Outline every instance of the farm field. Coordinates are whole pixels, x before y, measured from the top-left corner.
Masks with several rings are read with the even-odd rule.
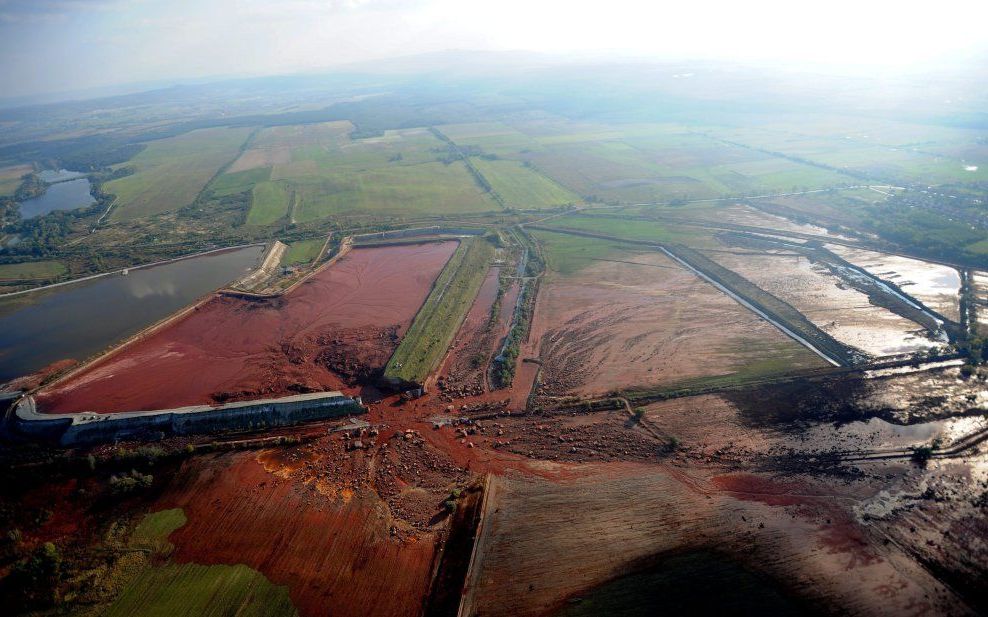
[[[360,171],[343,168],[316,175],[292,176],[275,171],[278,177],[287,179],[297,186],[296,218],[301,222],[313,221],[332,216],[413,216],[427,214],[485,212],[499,209],[497,205],[485,195],[470,176],[465,165],[459,161],[448,164],[431,162],[415,164],[393,164]]]
[[[493,189],[504,201],[508,207],[520,209],[532,209],[556,207],[580,201],[579,197],[544,176],[516,161],[498,159],[489,161],[475,156],[471,162],[489,183]]]
[[[817,326],[841,342],[874,356],[884,356],[924,350],[939,344],[924,333],[921,326],[870,302],[866,294],[847,287],[824,267],[811,262],[802,255],[773,251],[765,253],[732,251],[708,251],[707,256],[723,266],[741,275],[759,287],[791,305]]]
[[[627,240],[660,243],[677,243],[695,247],[708,246],[715,242],[711,236],[712,232],[704,229],[681,224],[632,218],[624,218],[619,215],[611,216],[603,215],[593,216],[577,214],[554,218],[540,225],[549,228],[570,229],[589,232]]]
[[[484,529],[477,542],[479,556],[467,585],[467,614],[541,615],[548,609],[566,614],[596,614],[581,611],[582,602],[601,602],[614,588],[601,586],[631,575],[662,574],[675,580],[677,589],[709,593],[709,588],[686,574],[694,570],[728,571],[729,586],[750,586],[750,593],[789,614],[813,614],[812,605],[835,603],[867,612],[888,610],[890,603],[902,609],[923,597],[933,578],[897,546],[877,546],[867,542],[868,531],[841,502],[845,499],[860,499],[878,492],[874,484],[860,483],[847,487],[838,482],[815,481],[802,476],[781,481],[757,473],[708,473],[685,470],[669,472],[654,467],[631,465],[621,467],[589,464],[579,478],[550,481],[541,479],[493,477]],[[891,598],[869,597],[869,590],[880,581],[891,581],[901,591]],[[649,606],[649,587],[628,591],[635,596],[631,607]],[[816,523],[829,517],[831,526]],[[663,569],[665,562],[679,567]]]
[[[583,266],[566,274],[555,273],[543,284],[532,327],[541,338],[544,391],[553,394],[599,395],[615,390],[645,388],[726,376],[739,379],[821,365],[819,358],[706,282],[663,255],[651,252],[612,251],[607,256],[586,259]],[[545,240],[550,268],[554,263],[552,233],[540,233],[536,236]],[[581,243],[593,244],[596,240],[580,238]]]
[[[345,121],[314,124],[270,127],[264,129],[257,133],[250,145],[228,169],[229,174],[272,167],[292,163],[294,151],[309,148],[317,149],[349,142],[349,133],[354,129],[350,123]]]
[[[287,216],[293,197],[292,189],[284,183],[278,182],[262,182],[255,185],[251,192],[251,204],[246,221],[251,225],[267,225],[275,222]]]
[[[24,164],[4,167],[0,167],[0,196],[13,196],[16,191],[22,182],[21,177],[34,171],[33,165]]]
[[[915,125],[886,123],[867,126],[857,131],[848,131],[847,123],[835,118],[833,125],[782,126],[725,130],[720,133],[727,139],[750,146],[858,173],[935,183],[963,181],[983,181],[986,177],[983,167],[973,171],[966,169],[972,160],[979,161],[978,151],[971,148],[970,134],[941,127],[920,128]],[[931,148],[930,142],[938,144]]]
[[[55,278],[67,272],[67,269],[63,263],[59,261],[50,260],[40,261],[26,262],[18,264],[6,264],[0,265],[0,281],[7,280],[38,279],[50,279]]]
[[[236,156],[251,130],[246,128],[219,128],[194,131],[181,135],[148,143],[146,149],[125,164],[134,169],[134,173],[106,184],[103,191],[116,196],[111,217],[114,221],[145,217],[177,209],[192,203],[200,191],[219,170]]]
[[[522,152],[541,149],[541,145],[537,138],[506,124],[495,122],[483,122],[451,125],[442,125],[436,128],[460,147],[470,147],[478,149],[484,153],[506,158],[521,158]]]
[[[540,137],[545,148],[530,154],[529,159],[544,173],[582,196],[627,202],[665,202],[677,199],[706,199],[757,193],[847,186],[852,179],[830,171],[721,143],[681,128],[678,132],[661,132],[620,139],[601,139],[592,134],[585,139],[576,136],[572,139]]]
[[[433,282],[455,249],[455,242],[356,249],[282,299],[259,303],[228,297],[214,297],[188,315],[142,339],[125,346],[119,352],[89,366],[82,372],[38,394],[39,408],[50,413],[85,411],[107,412],[158,409],[292,394],[301,391],[350,390],[358,377],[365,377],[383,368],[426,297]]]
[[[252,191],[252,199],[247,224],[269,226],[285,217],[294,199],[294,221],[301,223],[321,221],[333,217],[384,217],[493,211],[501,209],[477,184],[462,161],[448,158],[446,144],[424,128],[386,131],[381,137],[351,139],[352,125],[348,122],[332,122],[308,126],[296,125],[266,128],[259,132],[237,161],[209,187],[214,198]],[[543,181],[548,188],[546,199],[556,199],[563,191],[548,181]]]

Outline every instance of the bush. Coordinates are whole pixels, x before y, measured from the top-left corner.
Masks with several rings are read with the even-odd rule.
[[[942,443],[940,439],[935,439],[929,444],[914,447],[911,457],[913,461],[925,465],[933,455],[936,450],[940,448]]]
[[[119,476],[115,475],[111,476],[109,483],[113,494],[127,494],[142,489],[150,487],[153,482],[153,476],[149,474],[143,474],[135,470],[131,470],[130,474],[124,474]]]
[[[25,560],[16,564],[12,569],[10,575],[17,585],[23,592],[24,599],[31,603],[53,604],[58,598],[58,586],[61,576],[62,559],[58,549],[52,542],[46,542],[36,548],[34,552]]]

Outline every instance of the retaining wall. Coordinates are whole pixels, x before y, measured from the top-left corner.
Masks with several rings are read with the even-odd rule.
[[[305,394],[275,399],[261,399],[214,406],[203,405],[171,409],[101,414],[89,412],[70,414],[52,415],[37,413],[33,396],[24,396],[15,405],[13,420],[18,433],[31,437],[57,441],[62,445],[88,444],[146,437],[156,433],[181,435],[228,430],[247,430],[260,427],[286,426],[308,421],[318,420],[366,412],[359,397],[349,397],[337,391]]]

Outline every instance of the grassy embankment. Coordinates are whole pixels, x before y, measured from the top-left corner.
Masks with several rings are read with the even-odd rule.
[[[318,255],[320,250],[326,242],[325,238],[315,238],[317,239],[305,240],[291,243],[282,257],[281,264],[286,266],[308,264]]]
[[[437,279],[429,296],[385,368],[384,379],[392,383],[422,383],[444,356],[482,284],[494,253],[494,246],[485,238],[470,238],[461,244]]]

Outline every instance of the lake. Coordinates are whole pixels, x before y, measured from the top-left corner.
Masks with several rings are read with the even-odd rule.
[[[83,172],[71,171],[64,169],[60,169],[58,170],[43,170],[37,174],[41,180],[47,183],[56,183],[83,177],[87,174]]]
[[[69,358],[82,360],[161,319],[242,275],[255,265],[263,250],[259,245],[178,261],[145,269],[133,270],[127,275],[116,274],[76,284],[0,300],[0,384],[14,378],[35,372],[53,362]]]
[[[43,195],[19,203],[22,219],[28,219],[57,210],[70,210],[91,205],[94,201],[90,193],[90,181],[86,178],[80,178],[60,182],[50,185]]]

